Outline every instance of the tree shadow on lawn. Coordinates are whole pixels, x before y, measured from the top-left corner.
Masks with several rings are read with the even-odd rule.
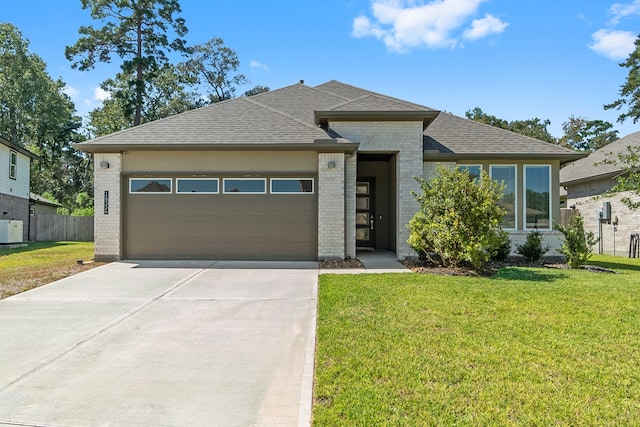
[[[26,242],[27,246],[12,248],[0,248],[0,256],[33,251],[36,250],[46,249],[60,246],[64,246],[73,244],[78,242],[53,241],[51,242]]]
[[[554,281],[566,279],[569,275],[557,270],[551,270],[548,272],[541,268],[537,269],[529,269],[513,267],[507,267],[501,269],[494,275],[489,278],[492,280],[506,280],[515,281],[538,282],[554,282]]]
[[[617,272],[626,270],[629,271],[640,271],[640,265],[636,265],[628,263],[618,262],[599,261],[593,260],[588,260],[588,264],[613,270]]]

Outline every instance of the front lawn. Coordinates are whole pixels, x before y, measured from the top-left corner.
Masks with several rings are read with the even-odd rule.
[[[93,259],[94,242],[31,242],[25,247],[10,249],[0,249],[0,299],[37,287],[99,265],[94,263],[86,265],[78,265],[77,260],[87,261]]]
[[[318,333],[314,398],[314,426],[360,425],[638,425],[640,418],[640,261],[598,255],[590,263],[617,270],[619,274],[536,268],[507,268],[492,278],[458,277],[412,274],[362,275],[324,275],[320,277]]]

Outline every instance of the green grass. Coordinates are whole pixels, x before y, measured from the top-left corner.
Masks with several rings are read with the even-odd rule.
[[[0,249],[0,299],[53,281],[95,266],[95,263],[85,267],[77,265],[77,260],[81,259],[87,261],[93,259],[94,242],[30,242],[27,247],[11,249]]]
[[[589,263],[615,269],[620,274],[533,268],[508,268],[491,278],[455,277],[412,274],[365,275],[325,275],[320,277],[318,335],[314,397],[314,426],[354,425],[551,425],[564,426],[587,425],[640,425],[640,260],[598,256]]]

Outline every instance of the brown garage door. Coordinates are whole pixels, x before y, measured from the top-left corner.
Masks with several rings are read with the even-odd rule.
[[[258,178],[190,177],[141,177],[131,176],[126,179],[126,217],[125,257],[129,259],[226,259],[249,260],[315,260],[317,256],[317,200],[313,177],[295,178],[263,177]]]

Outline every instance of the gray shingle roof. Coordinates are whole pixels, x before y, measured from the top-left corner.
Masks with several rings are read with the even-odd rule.
[[[425,131],[423,144],[426,156],[443,157],[481,157],[542,158],[555,158],[566,161],[578,159],[584,155],[562,147],[495,127],[442,112],[429,126]]]
[[[610,156],[614,160],[616,155],[627,151],[627,147],[640,147],[640,132],[635,132],[613,142],[592,153],[587,157],[576,161],[563,167],[560,171],[560,184],[564,185],[575,182],[595,180],[618,175],[623,171],[619,166],[608,164],[598,164]]]
[[[287,144],[291,147],[322,142],[332,139],[347,142],[331,129],[319,127],[316,123],[315,113],[333,118],[364,117],[368,119],[414,119],[420,117],[428,124],[439,112],[424,106],[362,89],[333,80],[315,87],[297,84],[249,97],[237,98],[186,112],[78,144],[78,148],[93,151],[135,148],[146,149],[182,149],[188,147],[206,147],[210,148],[240,145],[260,145],[267,148],[271,144]],[[499,156],[549,158],[572,160],[579,158],[580,154],[540,141],[441,112],[426,129],[424,136],[425,155],[444,158],[460,157],[494,157]],[[348,150],[354,150],[357,144],[345,144],[354,146]]]
[[[187,144],[193,145],[232,144],[313,143],[315,139],[328,138],[328,134],[313,124],[313,120],[304,121],[258,103],[253,97],[248,98],[244,97],[218,103],[100,137],[85,143],[77,144],[81,147],[86,146],[123,144],[131,146],[152,144],[159,147],[164,145]]]

